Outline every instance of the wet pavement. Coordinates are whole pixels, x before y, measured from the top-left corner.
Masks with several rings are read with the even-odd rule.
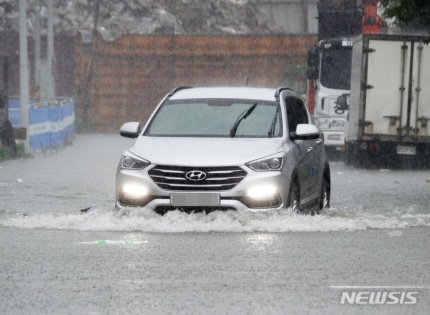
[[[76,138],[74,145],[55,152],[40,154],[33,158],[0,163],[0,313],[5,314],[329,314],[337,313],[368,314],[428,314],[430,304],[430,170],[397,170],[379,169],[365,170],[346,167],[340,160],[332,161],[332,207],[319,216],[304,216],[285,211],[254,214],[223,212],[187,215],[176,211],[162,217],[149,210],[114,211],[114,181],[116,166],[122,151],[133,142],[115,135],[84,135]],[[381,305],[368,305],[371,292],[386,292],[399,299],[385,299]],[[347,293],[349,297],[360,292],[364,298],[341,304],[342,296]],[[417,303],[407,298],[406,293],[412,293]],[[90,208],[86,213],[78,210]]]

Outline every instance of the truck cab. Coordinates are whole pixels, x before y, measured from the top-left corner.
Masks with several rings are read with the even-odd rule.
[[[351,67],[353,38],[361,34],[370,33],[379,33],[384,24],[377,14],[377,8],[378,0],[319,0],[318,5],[318,44],[310,48],[308,52],[308,68],[307,72],[308,84],[307,98],[308,102],[308,109],[317,124],[324,133],[324,140],[326,148],[344,152],[345,144],[344,138],[348,106],[340,106],[337,101],[339,97],[348,102],[350,93]]]
[[[347,114],[348,111],[338,105],[337,100],[342,95],[349,99],[350,89],[351,64],[352,52],[352,41],[347,38],[338,38],[340,39],[321,40],[318,45],[309,51],[308,58],[308,71],[307,76],[310,81],[310,87],[307,91],[312,93],[312,96],[308,95],[308,107],[313,114],[314,122],[324,132],[324,142],[327,147],[331,147],[339,151],[343,151],[344,147],[344,136]]]

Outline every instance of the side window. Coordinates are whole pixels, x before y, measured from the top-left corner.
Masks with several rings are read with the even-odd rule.
[[[303,103],[300,99],[290,97],[286,99],[286,105],[288,120],[288,124],[289,132],[295,132],[298,124],[305,124],[309,123],[307,113]]]

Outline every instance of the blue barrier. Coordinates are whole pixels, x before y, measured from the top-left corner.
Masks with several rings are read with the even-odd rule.
[[[37,151],[61,146],[68,143],[73,139],[75,132],[74,122],[75,118],[75,108],[73,99],[58,99],[54,102],[43,101],[37,103],[33,100],[29,100],[29,125],[27,130],[29,137],[29,146],[32,151]],[[20,99],[16,98],[9,98],[9,119],[13,127],[26,127],[21,125]]]

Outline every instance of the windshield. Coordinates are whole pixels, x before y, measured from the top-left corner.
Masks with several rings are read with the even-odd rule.
[[[321,68],[320,81],[323,86],[329,88],[336,89],[349,90],[350,88],[351,62],[352,64],[352,51],[351,47],[338,47],[330,49],[322,49]]]
[[[163,104],[157,112],[145,133],[146,136],[201,137],[230,137],[232,128],[234,127],[239,116],[249,110],[256,102],[255,100],[226,100],[201,99],[197,100],[190,100],[168,101]],[[246,118],[241,120],[237,127],[234,137],[278,137],[282,135],[281,113],[277,111],[278,104],[275,102],[257,101],[257,106],[254,109]],[[275,115],[277,115],[275,121],[274,132],[272,132],[272,127]]]

